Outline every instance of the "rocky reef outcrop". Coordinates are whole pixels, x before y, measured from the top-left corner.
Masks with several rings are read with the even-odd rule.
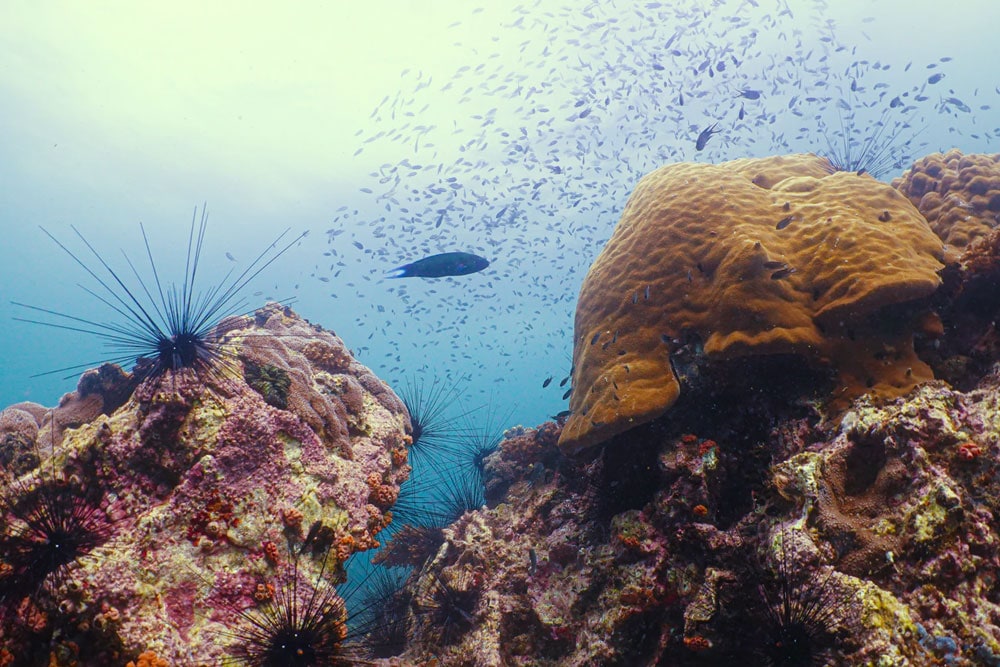
[[[0,664],[143,664],[210,665],[245,654],[253,612],[282,594],[312,601],[343,575],[341,564],[353,553],[376,546],[376,534],[390,522],[389,509],[407,475],[408,415],[393,391],[356,360],[337,336],[309,323],[284,306],[270,304],[253,315],[223,320],[213,336],[222,343],[219,360],[208,374],[185,369],[141,384],[111,365],[87,372],[56,409],[22,403],[0,412],[0,461],[3,471],[0,567]],[[67,558],[54,557],[53,540],[59,540]],[[310,545],[309,550],[290,551],[289,544]]]
[[[1000,665],[1000,507],[1000,357],[995,323],[1000,310],[998,230],[986,229],[958,253],[921,258],[932,291],[894,290],[890,263],[873,263],[858,280],[885,280],[886,309],[864,336],[906,336],[904,355],[892,343],[856,348],[892,369],[903,359],[918,359],[924,370],[900,391],[851,391],[839,397],[837,355],[827,357],[828,372],[816,374],[795,350],[761,349],[761,354],[714,359],[704,336],[721,336],[716,325],[686,330],[698,335],[668,361],[665,349],[657,362],[685,388],[669,395],[669,412],[642,416],[613,410],[630,392],[617,375],[605,382],[600,375],[642,346],[616,351],[638,331],[619,322],[577,330],[576,377],[588,377],[569,417],[529,429],[513,428],[484,464],[487,506],[467,513],[442,531],[442,540],[408,582],[410,640],[401,661],[439,660],[447,665],[851,665]],[[828,177],[810,174],[793,188],[776,162],[764,160],[750,180],[780,210],[782,186],[799,196]],[[577,323],[648,308],[641,280],[616,295],[606,290],[603,312],[578,314]],[[919,214],[869,178],[841,175],[898,205],[882,222],[873,206],[872,226]],[[680,193],[666,191],[647,207],[663,216],[683,217]],[[677,303],[694,303],[705,277],[680,273]],[[620,426],[580,426],[580,407],[604,410]],[[639,325],[681,336],[658,314]],[[772,214],[769,232],[789,231],[791,224]],[[789,276],[760,280],[764,295]],[[721,174],[726,189],[743,191],[733,174]],[[661,271],[676,273],[677,258],[695,258],[694,251],[681,253]],[[848,249],[869,243],[862,227]],[[843,351],[859,341],[845,328]],[[596,375],[578,364],[594,357]],[[702,321],[711,316],[705,308],[690,308]],[[739,257],[740,243],[721,244]],[[921,240],[930,228],[916,220]],[[629,374],[644,361],[629,360]],[[841,335],[821,326],[823,336]]]
[[[486,465],[494,505],[468,514],[444,531],[445,540],[418,577],[455,592],[469,620],[445,647],[436,638],[441,629],[418,621],[412,657],[440,656],[447,665],[640,665],[807,664],[868,665],[1000,664],[1000,604],[995,595],[1000,565],[1000,526],[996,520],[1000,481],[1000,371],[983,379],[976,389],[962,393],[941,382],[927,383],[906,397],[879,404],[865,397],[856,401],[838,424],[824,423],[808,404],[772,424],[754,426],[756,405],[735,420],[717,419],[698,433],[679,433],[663,424],[637,428],[617,447],[629,447],[631,461],[608,450],[586,464],[565,459],[556,446],[559,424],[512,431]],[[784,633],[804,632],[799,648],[803,662],[786,662],[800,654],[776,647]],[[798,609],[801,617],[782,617],[783,608]]]

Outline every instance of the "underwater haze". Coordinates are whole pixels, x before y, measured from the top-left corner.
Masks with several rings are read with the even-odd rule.
[[[922,155],[956,147],[969,154],[998,151],[1000,5],[994,2],[738,0],[486,3],[373,0],[361,3],[306,2],[248,9],[246,3],[4,3],[0,8],[0,146],[0,287],[1,406],[30,399],[50,406],[75,386],[79,372],[111,356],[95,336],[15,320],[31,316],[13,300],[104,323],[118,315],[77,285],[95,288],[91,278],[38,227],[94,263],[74,227],[125,276],[130,276],[121,249],[146,272],[143,223],[162,278],[182,280],[191,213],[207,201],[209,225],[197,281],[207,290],[233,268],[240,271],[284,229],[310,232],[247,287],[247,311],[269,300],[291,300],[300,315],[337,333],[364,364],[396,388],[410,378],[442,378],[465,385],[462,402],[511,412],[510,423],[537,424],[566,408],[576,298],[583,276],[610,234],[638,177],[664,164],[813,151],[889,181]],[[468,251],[491,262],[483,271],[454,277],[390,279],[386,273],[430,254]]]

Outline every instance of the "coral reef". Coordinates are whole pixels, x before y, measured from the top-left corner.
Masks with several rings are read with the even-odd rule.
[[[844,665],[1000,665],[1000,520],[1000,344],[995,323],[1000,313],[1000,230],[990,230],[944,265],[941,245],[911,207],[870,179],[851,174],[824,176],[813,159],[787,157],[734,162],[722,169],[681,164],[652,195],[641,184],[610,244],[618,255],[599,259],[592,277],[617,267],[619,289],[593,296],[585,283],[577,318],[576,376],[578,393],[570,420],[510,430],[482,467],[488,506],[468,511],[417,550],[414,537],[401,533],[397,561],[416,567],[403,590],[410,643],[401,649],[401,662],[439,659],[446,665]],[[873,193],[855,205],[875,215],[825,229],[839,236],[854,283],[838,313],[852,324],[841,332],[820,314],[824,304],[810,305],[802,319],[828,340],[813,340],[814,351],[795,350],[780,307],[769,308],[759,284],[784,283],[745,272],[708,300],[702,292],[727,261],[780,247],[784,263],[806,250],[739,227],[721,198],[728,195],[744,211],[747,180],[780,209],[787,200],[793,220],[770,221],[776,233],[808,220],[801,195],[821,190],[823,182]],[[878,359],[891,375],[905,362],[913,373],[890,391],[845,389],[843,354],[868,355],[882,349]],[[695,189],[703,198],[689,230],[678,223],[655,241],[655,247],[678,246],[677,252],[637,252],[644,211],[671,223],[690,207]],[[652,365],[675,380],[657,400],[677,403],[666,415],[630,413],[628,381],[645,380],[642,391],[664,391],[663,379],[649,380]],[[829,365],[839,376],[839,408],[831,412],[828,381],[795,377],[803,359]],[[664,346],[657,355],[636,362],[637,331],[648,325]],[[763,319],[759,325],[720,304],[730,298],[755,306]],[[861,260],[871,243],[893,243],[901,254],[891,258]],[[582,436],[576,411],[582,405],[594,421],[609,415],[618,425],[592,424]],[[721,257],[714,260],[693,238],[713,232]],[[648,272],[661,272],[688,284],[676,293]],[[670,295],[669,303],[646,304],[658,293]],[[862,328],[874,313],[885,327]],[[782,304],[800,309],[794,289]],[[810,282],[824,269],[803,265]],[[819,226],[803,235],[822,244]],[[705,349],[681,340],[694,332]],[[761,359],[742,358],[757,344]]]
[[[78,389],[53,410],[23,403],[0,413],[4,469],[3,528],[9,536],[24,496],[44,479],[66,480],[85,490],[108,524],[107,538],[81,551],[58,576],[42,574],[37,593],[4,597],[3,647],[17,660],[25,660],[42,644],[53,665],[76,664],[215,664],[239,654],[239,628],[249,611],[267,602],[258,594],[288,577],[289,548],[311,526],[309,540],[332,554],[330,566],[312,550],[296,561],[297,593],[305,596],[332,576],[342,576],[341,562],[353,553],[377,546],[376,534],[389,523],[388,508],[409,472],[404,451],[408,443],[406,409],[391,390],[354,359],[339,338],[305,321],[283,306],[270,304],[253,315],[227,319],[218,325],[227,350],[238,362],[201,377],[185,369],[136,386],[111,366],[84,374]],[[7,554],[0,554],[0,569],[11,566]]]
[[[907,396],[886,401],[870,395],[856,400],[839,423],[821,422],[817,414],[801,407],[747,438],[742,436],[751,416],[715,420],[702,435],[675,432],[662,423],[637,428],[624,436],[644,464],[622,471],[612,448],[587,463],[565,458],[557,446],[558,424],[512,431],[486,463],[492,506],[467,513],[444,531],[444,540],[412,582],[412,640],[404,659],[439,658],[447,665],[570,665],[625,664],[672,665],[769,664],[875,665],[996,664],[1000,653],[1000,606],[993,591],[1000,568],[1000,504],[1000,371],[969,392],[959,392],[938,381],[926,383]],[[726,511],[740,482],[734,472],[749,465],[760,478],[743,513]],[[766,449],[768,456],[756,464],[747,457],[748,441]],[[432,609],[420,609],[420,596],[433,596]],[[456,605],[450,620],[438,607]]]
[[[902,195],[862,174],[834,173],[815,156],[786,156],[721,165],[674,165],[644,178],[584,288],[577,316],[573,412],[534,428],[514,427],[493,439],[493,412],[449,434],[447,444],[410,457],[420,427],[396,394],[354,359],[341,340],[277,304],[220,323],[210,335],[231,362],[202,374],[183,368],[144,382],[110,364],[87,372],[55,410],[24,402],[0,413],[0,664],[105,665],[284,663],[308,650],[332,664],[500,666],[917,665],[1000,665],[1000,333],[1000,229],[989,230],[945,263],[941,242]],[[346,566],[350,555],[378,548],[363,564]],[[351,587],[365,593],[353,617]]]
[[[956,148],[944,153],[935,153],[919,159],[900,177],[893,180],[892,186],[904,194],[928,221],[935,232],[947,244],[948,256],[952,262],[968,247],[988,234],[1000,221],[1000,154],[964,154]]]
[[[912,333],[918,329],[919,300],[932,294],[941,283],[943,245],[914,207],[894,189],[866,175],[829,171],[829,162],[810,154],[709,165],[688,163],[668,165],[645,176],[636,187],[610,240],[592,265],[582,287],[576,312],[572,409],[559,443],[568,454],[578,452],[663,414],[679,397],[686,358],[708,362],[791,354],[815,367],[832,369],[837,377],[831,394],[841,406],[872,387],[895,396],[932,377],[931,369],[913,353]]]

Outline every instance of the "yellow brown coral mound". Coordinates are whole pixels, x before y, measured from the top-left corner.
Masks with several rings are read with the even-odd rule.
[[[891,185],[910,199],[928,221],[935,232],[947,245],[949,262],[956,259],[963,250],[978,239],[986,236],[1000,221],[1000,154],[976,154],[964,155],[956,148],[944,153],[935,153],[920,159],[899,178],[894,179]]]
[[[708,359],[729,359],[753,355],[798,354],[815,364],[835,367],[840,379],[840,396],[856,395],[875,385],[896,394],[933,375],[914,354],[910,332],[876,333],[870,317],[886,307],[930,295],[938,285],[943,256],[942,244],[916,209],[896,190],[868,176],[830,171],[827,161],[812,154],[710,165],[685,163],[666,166],[645,176],[636,187],[610,240],[592,265],[582,287],[576,312],[572,412],[559,441],[564,451],[574,453],[659,416],[675,402],[681,389],[669,359],[675,340],[697,336]]]

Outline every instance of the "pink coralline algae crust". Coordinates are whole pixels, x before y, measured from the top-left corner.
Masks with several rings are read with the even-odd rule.
[[[815,600],[826,614],[813,644],[819,665],[1000,665],[1000,606],[995,593],[1000,565],[1000,374],[998,370],[964,393],[936,380],[890,402],[859,398],[838,423],[824,422],[807,409],[789,412],[769,426],[753,446],[765,452],[745,507],[733,511],[738,476],[753,466],[753,453],[722,418],[710,438],[662,427],[636,430],[625,444],[642,463],[622,472],[623,459],[608,452],[586,462],[567,461],[557,453],[558,424],[511,431],[485,465],[492,494],[490,506],[464,515],[444,531],[445,540],[412,585],[418,610],[421,596],[443,585],[468,607],[469,625],[456,628],[444,643],[435,614],[417,613],[412,620],[413,640],[403,659],[440,658],[445,665],[762,664],[770,649],[760,644],[775,627],[773,609],[786,594],[791,602]],[[643,474],[653,478],[648,495],[628,498],[630,490],[608,484],[644,485]]]
[[[332,546],[330,553],[339,558],[377,546],[375,535],[388,523],[386,495],[393,496],[410,472],[406,460],[405,408],[389,388],[355,360],[338,337],[306,322],[287,308],[271,303],[251,317],[231,318],[220,325],[230,342],[227,360],[212,376],[199,379],[186,372],[166,377],[157,386],[142,384],[122,402],[119,384],[94,383],[94,370],[86,373],[94,399],[69,393],[54,412],[26,403],[0,413],[0,435],[11,434],[12,442],[31,435],[30,449],[42,459],[41,469],[51,469],[99,487],[106,498],[114,533],[106,543],[74,562],[65,581],[52,582],[42,602],[64,606],[48,612],[53,637],[62,624],[68,637],[100,622],[103,641],[126,660],[148,650],[174,665],[216,665],[231,655],[235,629],[246,622],[239,614],[260,604],[253,593],[286,583],[290,575],[288,535],[299,540],[318,521]],[[260,386],[250,387],[241,376],[245,359],[288,377],[286,410],[265,403]],[[321,558],[307,554],[298,561],[299,594],[305,596],[319,584]],[[115,609],[112,620],[101,609]],[[368,484],[377,479],[378,493]]]

